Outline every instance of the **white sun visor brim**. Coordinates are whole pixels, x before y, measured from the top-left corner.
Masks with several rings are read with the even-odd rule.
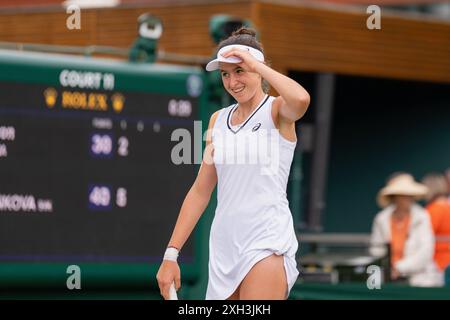
[[[219,62],[232,63],[234,64],[242,62],[240,58],[233,56],[226,58],[222,56],[223,53],[232,49],[236,48],[249,51],[250,54],[256,59],[261,62],[264,62],[264,56],[262,52],[252,47],[244,45],[230,45],[222,48],[218,51],[216,59],[209,62],[206,66],[206,71],[210,71],[219,70]]]

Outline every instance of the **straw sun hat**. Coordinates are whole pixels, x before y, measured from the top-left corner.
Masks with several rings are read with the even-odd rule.
[[[386,186],[380,190],[377,196],[377,204],[384,208],[391,204],[391,196],[398,195],[412,196],[417,200],[421,199],[427,194],[428,190],[426,186],[415,181],[412,175],[404,173],[389,180]]]

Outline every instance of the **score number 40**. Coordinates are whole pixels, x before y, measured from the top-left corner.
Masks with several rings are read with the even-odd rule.
[[[112,135],[108,134],[93,134],[91,137],[91,151],[94,156],[103,156],[107,157],[112,155],[113,149],[113,140]],[[129,152],[129,140],[124,136],[120,136],[117,142],[118,148],[117,146],[117,151],[118,155],[123,157],[128,156]]]

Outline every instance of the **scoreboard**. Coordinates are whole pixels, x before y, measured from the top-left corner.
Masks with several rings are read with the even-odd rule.
[[[183,200],[196,176],[198,160],[201,156],[201,125],[197,123],[206,104],[204,78],[200,68],[155,64],[143,64],[101,59],[0,50],[0,263],[47,263],[76,264],[91,263],[159,265]],[[192,264],[195,259],[194,239],[190,238],[180,256],[181,263]],[[185,133],[189,141],[181,141],[175,132]],[[189,147],[180,151],[180,142]]]

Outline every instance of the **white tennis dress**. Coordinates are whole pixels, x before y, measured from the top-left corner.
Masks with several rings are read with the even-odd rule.
[[[228,298],[236,289],[253,266],[259,261],[273,254],[283,255],[289,293],[299,274],[295,258],[298,244],[293,225],[292,217],[286,196],[286,190],[290,168],[296,144],[282,137],[274,124],[271,113],[274,97],[266,95],[259,105],[240,126],[231,126],[231,117],[238,105],[233,105],[220,110],[213,128],[212,139],[214,150],[214,162],[218,178],[217,194],[218,202],[211,229],[209,245],[209,276],[206,299],[221,300]]]

